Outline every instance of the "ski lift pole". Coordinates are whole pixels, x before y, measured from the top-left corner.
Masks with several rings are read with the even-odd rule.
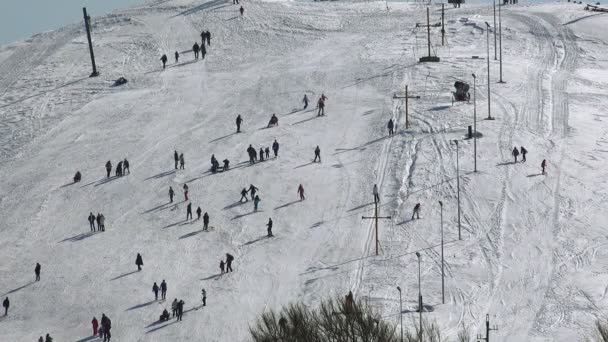
[[[83,7],[83,12],[88,42],[93,72],[91,73],[90,77],[95,77],[99,75],[98,70],[97,72],[94,54],[91,37],[90,30],[90,16],[87,15],[87,12],[85,7]]]
[[[380,219],[391,219],[391,216],[386,216],[382,217],[378,216],[378,201],[375,201],[375,211],[374,216],[370,217],[362,216],[362,219],[374,219],[375,221],[375,251],[376,255],[379,255],[379,248],[378,229],[379,224],[378,221]]]
[[[405,114],[406,119],[405,124],[406,129],[410,128],[409,127],[409,103],[408,99],[420,99],[420,96],[409,96],[408,91],[408,85],[406,85],[405,88],[405,96],[397,96],[395,93],[393,97],[395,99],[401,99],[401,98],[405,99],[405,108],[406,116]]]

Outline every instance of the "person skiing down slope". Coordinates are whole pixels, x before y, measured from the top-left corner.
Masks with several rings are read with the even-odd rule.
[[[545,171],[547,164],[546,160],[544,158],[542,162],[541,161],[542,175],[545,175],[546,172]]]
[[[276,139],[275,139],[272,145],[272,147],[274,154],[275,158],[278,157],[279,145],[279,144]]]
[[[419,219],[420,203],[417,203],[414,208],[413,211],[413,213],[411,218],[413,221],[415,214],[418,220]]]
[[[374,203],[379,203],[380,201],[378,189],[377,184],[374,184],[373,191],[374,199]]]
[[[138,271],[141,271],[141,267],[143,266],[143,259],[139,252],[137,254],[135,264],[137,265],[138,269]]]
[[[240,132],[240,127],[243,121],[242,117],[240,116],[242,115],[238,115],[236,119],[236,124],[237,128],[236,133],[240,133],[241,131]]]
[[[160,59],[162,63],[163,67],[163,71],[165,69],[167,60],[169,59],[167,57],[164,53]]]
[[[309,100],[308,99],[307,95],[305,94],[303,99],[302,101],[304,104],[303,110],[307,109]]]
[[[202,306],[205,307],[206,305],[206,298],[207,298],[206,294],[206,290],[203,288],[201,293],[202,297]]]
[[[314,162],[316,162],[318,157],[318,159],[320,164],[321,160],[320,151],[320,149],[318,145],[315,149],[315,157],[313,161]]]
[[[304,189],[301,183],[298,188],[297,193],[299,194],[300,200],[301,201],[305,200],[304,191]]]
[[[273,222],[271,218],[269,218],[268,222],[266,226],[267,226],[267,237],[271,237],[273,236],[272,232]]]

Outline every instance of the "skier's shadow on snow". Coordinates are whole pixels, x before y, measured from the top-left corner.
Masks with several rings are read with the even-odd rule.
[[[527,175],[528,178],[540,176],[544,175],[541,173],[536,173],[538,174],[533,174]]]
[[[222,209],[222,210],[226,210],[234,208],[242,205],[248,202],[244,202],[238,201],[234,203],[227,206]]]
[[[188,223],[188,220],[183,220],[176,222],[165,226],[161,228],[164,229],[172,227],[183,224],[184,222],[187,223]]]
[[[6,295],[14,293],[28,287],[36,282],[34,281],[33,281],[26,284],[14,289],[9,291],[2,295],[2,296],[6,296]]]
[[[264,211],[262,210],[256,210],[258,211],[254,211],[247,213],[243,214],[234,216],[231,220],[234,220],[251,215],[258,213],[260,213]]]
[[[154,300],[144,303],[133,306],[125,310],[126,311],[130,311],[145,307],[150,305],[156,302],[157,302],[157,300]]]
[[[134,270],[136,271],[132,271],[127,273],[122,274],[111,279],[109,280],[112,281],[117,280],[124,277],[140,272],[139,270]]]
[[[294,169],[296,169],[304,167],[315,164],[317,162],[311,162],[304,164],[294,167]]]
[[[176,170],[171,170],[169,171],[165,171],[158,174],[144,179],[145,180],[156,179],[163,178],[163,177],[171,175],[176,173]]]
[[[179,322],[175,319],[172,320],[172,321],[167,324],[151,329],[146,332],[146,334],[152,333],[159,330],[176,323]],[[161,321],[157,321],[147,326],[146,328],[154,326],[161,324]]]
[[[270,238],[266,235],[265,235],[258,238],[247,242],[242,245],[243,246],[248,246],[265,239]]]
[[[68,187],[77,183],[73,182],[70,182],[72,183],[68,183],[61,186],[59,187],[62,188]]]
[[[289,202],[275,208],[273,209],[276,210],[281,209],[290,206],[299,202],[302,202],[299,200],[296,200]]]
[[[77,242],[83,240],[92,236],[96,234],[98,232],[88,232],[86,233],[82,233],[59,241],[60,243],[69,241],[70,242]]]
[[[113,181],[118,179],[122,177],[123,176],[111,176],[111,177],[103,179],[95,183],[97,184],[93,185],[96,187]]]
[[[184,235],[179,237],[179,239],[184,239],[197,235],[205,230],[200,229],[202,230],[198,230]]]
[[[88,336],[90,337],[86,337],[75,342],[86,342],[96,340],[100,339],[99,338],[98,336]]]
[[[202,280],[211,280],[220,278],[222,275],[222,273],[218,273],[220,274],[215,274],[207,277],[205,278],[199,279]]]
[[[158,211],[164,210],[169,208],[173,205],[177,206],[177,204],[184,202],[186,201],[182,201],[180,202],[170,202],[162,204],[158,206],[145,211],[146,212],[142,212],[142,214],[151,213],[149,212]]]
[[[356,211],[356,210],[364,208],[372,204],[374,204],[373,200],[372,202],[366,203],[350,209],[346,211],[349,212]]]
[[[217,138],[210,141],[209,143],[211,143],[227,138],[237,134],[238,133],[234,132],[233,133]]]
[[[313,117],[296,122],[290,125],[295,125],[304,123],[310,121],[314,120],[315,119],[323,117],[325,115],[321,116],[320,116],[316,115],[318,116],[313,116]]]
[[[513,161],[504,161],[506,162],[499,163],[495,166],[501,166],[512,165],[516,163]]]

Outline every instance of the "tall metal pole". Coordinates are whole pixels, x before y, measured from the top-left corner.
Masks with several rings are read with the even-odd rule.
[[[454,140],[455,145],[456,143],[457,153],[456,157],[457,169],[457,202],[458,224],[458,239],[462,241],[461,234],[461,213],[460,198],[459,173],[459,147],[458,140]]]
[[[441,23],[442,27],[441,31],[442,35],[442,46],[444,46],[445,35],[444,22],[444,3],[442,3],[442,12]]]
[[[445,304],[445,297],[444,276],[444,243],[443,222],[443,205],[442,201],[439,201],[440,209],[441,234],[441,261],[442,289],[442,304]]]
[[[476,159],[477,155],[477,145],[476,140],[477,142],[476,117],[476,75],[472,74],[474,81],[474,89],[473,87],[474,93],[474,134],[473,138],[474,142],[474,172],[477,172],[477,163]]]
[[[379,251],[378,232],[378,201],[375,201],[375,229],[376,247],[376,255],[378,255]]]
[[[491,98],[490,79],[490,65],[489,44],[490,43],[489,36],[489,30],[490,26],[486,21],[487,29],[487,75],[488,103],[488,120],[492,120],[491,113]]]
[[[427,7],[427,31],[428,49],[428,56],[431,57],[431,49],[430,30],[430,20],[429,7]]]
[[[400,309],[400,317],[401,337],[401,342],[403,342],[403,318],[402,299],[402,292],[400,287],[398,286],[397,285],[397,290],[399,291]]]
[[[421,291],[421,256],[419,252],[415,252],[418,259],[419,278],[418,276],[419,284],[419,341],[422,342],[423,332],[422,315],[423,305],[423,301]]]
[[[502,78],[503,73],[502,66],[502,34],[501,15],[501,9],[502,5],[503,4],[499,3],[499,52],[500,78],[499,83],[505,83]]]
[[[405,88],[405,104],[406,118],[405,116],[406,122],[406,129],[410,128],[409,127],[409,117],[408,100],[408,85],[406,85]]]
[[[494,60],[497,60],[497,37],[496,26],[497,28],[496,21],[496,0],[493,0],[493,8],[494,32],[494,47],[495,53]]]
[[[90,18],[87,14],[86,8],[84,6],[83,8],[83,12],[88,42],[93,72],[91,73],[90,77],[94,77],[99,75],[98,70],[97,72],[96,66],[93,49],[90,31]]]

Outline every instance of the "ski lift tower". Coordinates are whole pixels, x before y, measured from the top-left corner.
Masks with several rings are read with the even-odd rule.
[[[434,26],[432,27],[437,27],[441,26],[441,23],[431,25],[430,22],[430,15],[429,11],[430,11],[429,7],[427,7],[427,24],[425,25],[418,23],[417,22],[416,27],[427,27],[427,34],[428,52],[428,56],[421,57],[419,60],[420,63],[427,62],[440,62],[440,58],[436,56],[432,56],[431,53],[430,26]]]

